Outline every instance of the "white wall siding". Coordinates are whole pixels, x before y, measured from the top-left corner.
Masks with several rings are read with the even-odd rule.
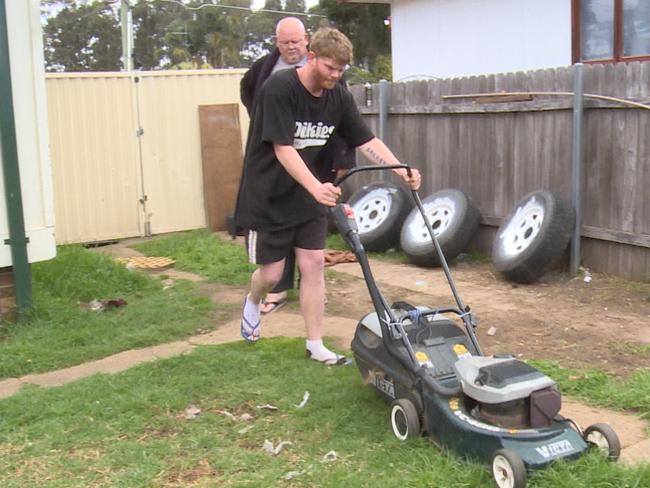
[[[51,259],[56,253],[54,234],[54,210],[51,167],[48,150],[47,108],[46,103],[43,52],[39,0],[7,1],[6,5],[13,106],[25,232],[28,239],[27,254],[29,263]],[[9,237],[8,219],[4,192],[14,190],[10,188],[5,189],[2,172],[0,174],[0,243]],[[0,245],[0,268],[13,265],[10,245]],[[3,157],[0,153],[0,165]]]
[[[391,7],[392,29],[393,80],[398,81],[418,77],[434,77],[443,78],[564,66],[571,64],[571,1],[564,0],[394,0]]]

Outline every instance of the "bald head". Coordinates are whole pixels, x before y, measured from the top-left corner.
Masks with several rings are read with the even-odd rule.
[[[292,17],[287,17],[280,20],[276,27],[275,43],[283,60],[289,64],[295,64],[306,55],[308,41],[304,25],[298,18]]]
[[[291,34],[303,35],[306,33],[304,25],[301,20],[295,17],[285,17],[278,22],[276,26],[276,36]]]

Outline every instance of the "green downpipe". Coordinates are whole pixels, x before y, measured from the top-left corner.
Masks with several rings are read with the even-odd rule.
[[[32,292],[30,268],[27,253],[27,240],[25,232],[17,150],[16,133],[13,105],[9,56],[7,17],[5,0],[0,0],[0,140],[2,152],[2,162],[9,229],[9,239],[0,245],[10,245],[16,293],[16,302],[19,320],[32,306]]]

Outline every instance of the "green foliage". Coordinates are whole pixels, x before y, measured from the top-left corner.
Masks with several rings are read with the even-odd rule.
[[[197,273],[211,280],[232,285],[243,285],[248,283],[255,266],[248,263],[245,249],[241,246],[225,241],[205,230],[193,231],[175,234],[164,238],[152,240],[135,246],[139,251],[148,255],[165,256],[171,257],[176,260],[176,268]]]
[[[122,49],[120,30],[117,16],[111,6],[103,2],[59,1],[49,1],[44,4],[44,9],[59,7],[60,9],[56,15],[49,18],[43,29],[44,39],[44,54],[47,71],[111,71],[120,69]]]
[[[159,282],[137,271],[130,271],[107,256],[84,249],[79,246],[63,246],[58,248],[58,256],[51,261],[35,263],[32,268],[34,309],[27,321],[14,325],[5,325],[0,331],[0,379],[62,368],[130,349],[168,342],[194,334],[205,323],[207,312],[213,309],[209,299],[196,294],[192,283],[182,282],[167,290],[163,290]],[[108,300],[123,298],[128,304],[114,309],[97,312],[79,306],[92,300]]]
[[[384,4],[341,3],[336,0],[320,0],[319,5],[309,12],[325,14],[331,23],[350,38],[354,47],[354,66],[371,73],[369,81],[373,82],[382,79],[391,80],[391,71],[386,72],[386,58],[390,59],[391,48],[390,39],[390,29],[384,22],[390,15],[390,5]],[[309,25],[315,30],[321,23],[319,19],[312,19]]]
[[[277,21],[284,16],[283,12],[306,12],[305,0],[267,0],[262,11],[250,12],[251,0],[222,0],[217,3],[200,0],[189,0],[182,3],[163,0],[132,0],[132,13],[134,40],[134,66],[138,69],[192,69],[238,67],[246,66],[273,48],[272,39]],[[48,71],[92,71],[121,69],[122,43],[120,21],[120,3],[88,0],[42,0],[42,9],[46,66]],[[383,21],[389,16],[389,5],[341,4],[334,0],[324,0],[310,11],[330,18],[306,17],[304,22],[312,32],[322,25],[334,24],[349,36],[355,47],[355,67],[350,73],[353,82],[390,80],[390,33]]]
[[[387,405],[362,382],[355,367],[328,368],[304,358],[304,341],[295,339],[266,339],[253,346],[242,342],[201,348],[191,354],[141,365],[118,375],[99,375],[53,389],[30,388],[0,402],[0,439],[3,459],[0,463],[0,483],[3,487],[46,486],[69,487],[105,486],[138,487],[145,486],[248,486],[355,487],[378,486],[390,488],[423,486],[458,487],[493,487],[492,477],[484,466],[457,458],[423,438],[400,442],[390,433]],[[532,474],[528,485],[532,488],[582,487],[597,488],[650,486],[650,469],[647,465],[631,470],[607,461],[595,451],[573,462],[560,462]],[[276,445],[283,440],[292,442],[274,457],[261,450],[265,439]],[[193,419],[186,418],[185,409],[194,404],[201,412]],[[306,390],[311,394],[304,408],[296,408]],[[336,461],[321,462],[329,451],[336,451]],[[266,403],[278,407],[275,411],[255,408]],[[290,482],[283,479],[288,472],[301,473]],[[249,422],[238,420],[243,413],[254,417]]]

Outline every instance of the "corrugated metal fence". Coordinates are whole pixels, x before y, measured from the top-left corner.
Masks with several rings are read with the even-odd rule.
[[[572,97],[535,96],[525,101],[502,103],[480,103],[478,99],[442,99],[448,95],[505,92],[572,92],[573,85],[572,67],[538,71],[390,84],[386,141],[400,159],[423,170],[423,196],[445,187],[465,190],[478,205],[486,227],[477,245],[488,250],[495,228],[525,194],[538,189],[550,189],[571,201]],[[650,281],[650,111],[614,103],[585,100],[583,204],[583,264],[593,269],[641,281]],[[625,64],[584,66],[584,93],[626,98],[650,104],[650,62]],[[374,127],[378,126],[378,84],[373,89],[373,105],[362,109]],[[351,88],[359,105],[364,107],[366,94],[363,87],[357,86]]]
[[[51,155],[53,170],[57,243],[92,242],[143,235],[147,221],[153,234],[206,227],[202,185],[201,148],[198,109],[199,105],[239,102],[239,82],[245,70],[199,70],[191,71],[141,72],[137,73],[47,74],[47,85]],[[247,131],[248,117],[242,106],[240,113],[242,141]]]

